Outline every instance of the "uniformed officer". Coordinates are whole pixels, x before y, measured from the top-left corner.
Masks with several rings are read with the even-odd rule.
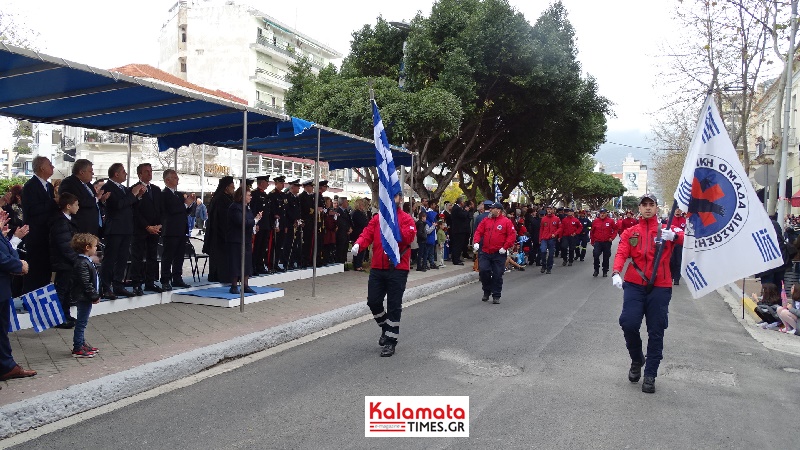
[[[574,211],[570,208],[565,208],[566,215],[561,221],[561,229],[560,234],[562,245],[562,266],[572,266],[579,233],[582,231],[582,224],[574,215]]]
[[[599,210],[599,215],[593,222],[590,234],[590,241],[593,248],[593,260],[594,268],[593,277],[598,277],[600,269],[600,255],[602,254],[603,258],[602,265],[603,273],[603,277],[607,277],[612,243],[617,234],[617,225],[615,221],[608,216],[608,210],[604,208]]]
[[[666,229],[662,230],[657,215],[658,209],[656,197],[652,194],[646,194],[640,197],[639,210],[641,217],[639,222],[622,233],[614,263],[612,281],[613,286],[623,289],[623,307],[619,319],[631,360],[628,378],[630,382],[638,382],[644,365],[644,378],[641,391],[648,393],[655,393],[655,379],[662,357],[664,332],[668,325],[668,308],[672,292],[672,279],[669,266],[670,258],[676,244],[682,246],[684,234],[680,228]],[[648,339],[646,356],[642,350],[643,343],[640,334],[642,319],[646,319]],[[655,257],[659,233],[663,246],[663,252],[656,266]],[[620,273],[630,257],[631,261],[624,275],[624,283]],[[654,267],[657,267],[654,280],[650,280]]]
[[[579,210],[578,219],[582,225],[582,231],[578,236],[576,259],[579,258],[580,261],[584,261],[588,244],[590,239],[589,237],[592,226],[592,221],[587,216],[587,211],[583,210]]]
[[[301,240],[301,266],[304,268],[312,266],[313,260],[312,256],[313,250],[313,243],[314,235],[313,231],[314,223],[314,218],[316,211],[314,200],[315,195],[313,191],[314,185],[313,180],[308,180],[302,183],[303,190],[299,195],[301,218],[303,222]]]
[[[328,190],[328,180],[320,180],[318,188],[319,192],[319,200],[317,206],[317,211],[319,216],[318,221],[317,234],[316,238],[318,243],[317,265],[320,266],[332,263],[334,261],[328,261],[325,257],[325,253],[323,250],[324,234],[325,230],[324,223],[324,218],[327,214],[327,208],[325,208],[324,198],[323,194]]]
[[[301,246],[303,223],[299,194],[301,185],[300,180],[297,179],[289,182],[290,187],[287,196],[288,201],[286,205],[286,220],[287,230],[286,241],[284,245],[284,250],[283,261],[287,269],[299,268],[301,255]]]
[[[283,191],[285,184],[285,176],[280,176],[272,178],[276,187],[268,194],[270,215],[271,239],[268,251],[268,258],[271,270],[286,270],[286,266],[282,264],[281,257],[284,253],[284,248],[288,227],[286,216],[286,207],[288,203],[288,196]]]
[[[269,207],[269,199],[266,191],[269,185],[269,176],[257,176],[257,188],[251,192],[251,197],[250,208],[255,218],[261,212],[262,214],[262,219],[258,224],[258,231],[255,236],[253,248],[253,270],[256,275],[267,273],[267,248],[269,241],[269,236],[271,231]]]

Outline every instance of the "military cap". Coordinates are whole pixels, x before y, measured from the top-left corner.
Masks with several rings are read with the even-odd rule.
[[[283,175],[277,177],[273,177],[273,181],[277,183],[279,182],[281,183],[285,183],[285,176],[281,176]]]
[[[303,182],[302,181],[302,186],[312,186],[314,185],[314,181],[310,179]]]
[[[270,178],[268,175],[263,175],[265,176],[258,176],[257,175],[256,180],[260,182],[261,181],[266,181],[268,182]]]
[[[319,187],[328,187],[328,181],[326,180],[320,180],[319,183]]]
[[[290,181],[289,184],[293,186],[301,186],[300,179],[295,179],[297,180]]]
[[[641,204],[645,199],[650,200],[657,204],[657,199],[655,195],[651,193],[646,193],[639,198],[639,203]]]

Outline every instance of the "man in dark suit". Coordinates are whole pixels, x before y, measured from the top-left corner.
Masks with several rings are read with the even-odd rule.
[[[255,275],[266,274],[268,271],[266,267],[267,255],[267,247],[271,230],[270,224],[269,201],[266,190],[269,185],[269,176],[257,176],[257,189],[252,191],[251,196],[250,208],[254,216],[262,212],[262,220],[257,224],[259,228],[255,236],[253,248],[253,268]]]
[[[79,202],[79,209],[77,213],[72,216],[72,222],[76,225],[78,233],[89,233],[99,237],[99,230],[102,225],[102,219],[99,202],[107,200],[109,194],[104,194],[105,198],[102,197],[98,199],[91,182],[94,177],[93,167],[93,163],[86,159],[77,159],[72,168],[72,174],[64,179],[60,185],[58,191],[60,195],[64,193],[69,193],[77,197]]]
[[[182,280],[182,269],[187,242],[188,224],[187,217],[194,213],[196,195],[192,193],[186,196],[177,191],[179,178],[175,170],[169,168],[162,173],[165,187],[161,195],[161,203],[163,248],[161,270],[161,283],[163,289],[169,291],[174,287],[185,288],[190,287]]]
[[[11,275],[28,273],[29,267],[27,261],[20,260],[16,251],[5,237],[0,234],[0,312],[0,359],[0,381],[5,381],[10,379],[34,376],[38,372],[31,370],[25,370],[14,361],[12,354],[12,350],[8,336],[8,331],[10,327],[10,303],[12,295],[11,290]]]
[[[27,293],[50,283],[52,273],[49,254],[49,221],[58,210],[54,197],[54,190],[52,184],[47,181],[53,174],[54,167],[48,158],[39,155],[33,159],[34,176],[23,186],[21,197],[22,201],[23,220],[29,227],[29,232],[25,239],[25,244],[27,253],[26,260],[30,262],[29,270],[23,281],[23,291]]]
[[[453,265],[463,265],[462,254],[466,244],[469,232],[469,226],[471,218],[471,212],[464,204],[463,198],[459,198],[452,207],[451,212],[450,241],[451,257]]]
[[[336,254],[337,262],[342,264],[346,263],[350,234],[352,233],[353,225],[351,214],[347,197],[339,197],[339,205],[337,209],[337,222],[336,245]]]
[[[134,206],[134,233],[132,238],[131,255],[131,278],[133,282],[133,293],[138,296],[143,295],[145,290],[159,293],[164,291],[154,283],[159,275],[158,257],[157,252],[161,229],[161,190],[158,186],[151,184],[152,178],[152,167],[150,163],[143,163],[136,167],[139,180],[134,186],[142,185],[144,190],[140,200]],[[142,288],[144,282],[144,291]]]
[[[138,201],[144,190],[144,185],[125,187],[122,183],[126,181],[128,175],[122,163],[114,163],[108,169],[109,180],[102,187],[103,193],[110,193],[105,203],[106,211],[105,232],[105,246],[101,269],[101,287],[104,292],[102,297],[115,300],[118,296],[133,297],[134,293],[124,288],[123,279],[130,253],[130,245],[134,229],[134,220],[133,207]]]

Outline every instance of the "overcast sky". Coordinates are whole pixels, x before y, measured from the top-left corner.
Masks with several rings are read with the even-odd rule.
[[[673,25],[668,17],[675,1],[611,0],[562,0],[568,11],[569,19],[576,31],[579,56],[584,71],[597,79],[601,94],[613,101],[616,116],[608,119],[608,141],[637,146],[649,146],[644,136],[649,133],[651,120],[648,114],[659,106],[660,100],[654,90],[657,77],[656,58],[659,53],[659,45],[671,36]],[[122,2],[105,0],[4,0],[3,10],[17,14],[17,19],[38,34],[34,40],[35,46],[44,53],[101,68],[107,69],[133,63],[157,65],[159,32],[176,0],[139,0]],[[432,4],[431,0],[378,1],[374,0],[308,0],[301,2],[262,0],[242,0],[236,3],[249,4],[346,55],[349,51],[350,33],[366,24],[374,24],[379,14],[389,21],[410,20],[419,11],[428,16]],[[532,24],[553,1],[549,0],[509,0]],[[622,148],[613,144],[604,144],[603,149]]]

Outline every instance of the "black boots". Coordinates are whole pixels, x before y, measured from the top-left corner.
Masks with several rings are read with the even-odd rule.
[[[655,379],[656,378],[652,377],[645,376],[643,380],[642,388],[642,392],[647,393],[655,393]]]
[[[642,367],[643,363],[634,361],[631,364],[628,374],[628,378],[630,382],[635,383],[639,381],[641,377]]]
[[[384,345],[383,346],[380,355],[382,357],[391,357],[395,352],[395,348],[396,344],[392,343],[388,343]]]

